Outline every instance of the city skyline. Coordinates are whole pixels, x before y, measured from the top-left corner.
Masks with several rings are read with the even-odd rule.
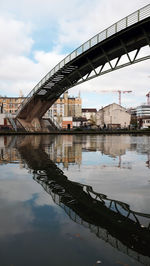
[[[0,32],[1,36],[0,53],[0,93],[2,96],[15,97],[19,96],[19,92],[21,89],[25,97],[48,71],[49,71],[68,54],[94,35],[126,16],[149,3],[149,1],[145,0],[139,1],[133,0],[132,3],[128,1],[123,5],[117,0],[100,1],[96,0],[92,2],[87,0],[82,3],[78,0],[72,0],[71,6],[67,0],[54,2],[45,0],[46,1],[22,1],[22,3],[16,0],[11,3],[2,0],[0,4]],[[69,90],[69,95],[77,95],[80,90],[83,107],[100,109],[103,106],[110,104],[114,102],[118,103],[118,93],[113,93],[112,90],[132,90],[132,94],[124,94],[122,97],[122,105],[125,107],[134,107],[142,103],[146,102],[146,95],[150,90],[150,78],[149,67],[150,63],[148,59],[146,61],[118,70],[75,87]],[[107,90],[108,92],[102,94],[102,90]],[[143,49],[145,55],[146,49]]]

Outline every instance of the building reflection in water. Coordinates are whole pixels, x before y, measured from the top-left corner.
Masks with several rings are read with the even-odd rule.
[[[11,149],[15,144],[16,142],[21,141],[26,142],[29,138],[33,147],[38,146],[40,142],[43,142],[45,147],[45,151],[49,156],[52,161],[58,164],[62,163],[64,168],[68,168],[70,164],[76,164],[80,167],[82,160],[82,152],[90,152],[99,151],[101,155],[107,155],[116,161],[115,167],[130,169],[132,167],[130,162],[122,162],[122,156],[126,154],[126,151],[131,150],[129,151],[135,150],[141,153],[147,154],[147,159],[146,164],[150,169],[150,148],[145,150],[145,147],[150,147],[149,143],[146,143],[147,139],[146,138],[144,143],[139,144],[138,141],[131,143],[130,141],[130,137],[120,136],[105,135],[99,136],[97,135],[91,138],[91,136],[86,136],[82,135],[79,139],[77,135],[61,135],[59,136],[51,136],[51,138],[48,136],[41,137],[37,136],[16,137],[6,136],[0,138],[0,164],[13,161],[14,162],[20,160],[18,153],[16,149]],[[107,165],[102,164],[101,167],[107,167]]]
[[[107,155],[115,160],[115,166],[113,163],[113,167],[123,168],[128,169],[132,168],[131,162],[124,162],[122,156],[126,154],[127,151],[131,151],[135,150],[139,153],[145,154],[147,155],[147,159],[145,163],[148,168],[150,168],[150,140],[146,138],[142,137],[142,143],[139,143],[139,139],[135,138],[132,142],[130,136],[126,136],[122,135],[118,136],[114,135],[96,135],[91,138],[91,136],[82,135],[79,137],[76,135],[62,135],[58,136],[26,136],[14,137],[8,136],[0,137],[0,165],[9,162],[18,162],[22,163],[19,157],[18,152],[16,148],[10,149],[15,146],[15,144],[19,142],[26,143],[30,138],[31,145],[35,148],[39,146],[39,143],[43,143],[44,148],[50,159],[54,162],[58,164],[63,164],[63,168],[69,168],[69,164],[75,164],[80,167],[82,160],[82,152],[100,152],[100,155]],[[110,167],[110,165],[105,164],[101,163],[101,167]]]
[[[54,138],[54,142],[49,146],[48,145],[45,149],[46,153],[50,156],[50,159],[54,162],[58,164],[62,163],[64,168],[68,168],[69,166],[69,164],[76,164],[80,166],[82,159],[82,146],[80,143],[76,143],[76,145],[72,145],[74,144],[74,136],[72,135],[67,135],[63,136],[61,135],[58,137]]]
[[[5,137],[0,137],[0,164],[15,163],[15,162],[18,163],[20,162],[21,163],[20,157],[17,149],[14,147],[16,143],[17,138],[16,137],[12,138],[11,136],[3,136]]]

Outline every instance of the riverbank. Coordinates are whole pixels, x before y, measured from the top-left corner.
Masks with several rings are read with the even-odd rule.
[[[68,134],[66,135],[85,134],[83,135],[91,134],[108,135],[112,135],[129,134],[147,135],[150,135],[150,129],[128,130],[123,129],[113,130],[104,130],[84,129],[77,129],[73,130],[63,130],[47,132],[25,132],[17,131],[19,132],[11,131],[0,131],[0,135],[2,136],[7,135],[63,135]]]

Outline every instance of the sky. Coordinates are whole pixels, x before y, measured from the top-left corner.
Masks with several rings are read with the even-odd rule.
[[[119,20],[140,8],[150,3],[148,0],[91,0],[70,0],[13,0],[0,0],[0,95],[3,96],[15,97],[19,96],[21,91],[25,97],[43,77],[58,63],[68,54],[97,33],[100,32]],[[95,108],[99,109],[103,106],[110,104],[114,102],[118,103],[118,94],[117,90],[131,90],[131,93],[122,94],[122,105],[125,107],[135,107],[146,101],[146,95],[150,90],[150,60],[146,60],[137,64],[130,66],[121,69],[93,79],[75,87],[69,90],[69,95],[77,97],[80,91],[83,108]],[[143,54],[147,53],[150,54],[150,46],[145,51],[143,48]]]

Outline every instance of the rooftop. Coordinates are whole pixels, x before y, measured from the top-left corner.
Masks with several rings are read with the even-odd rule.
[[[97,109],[95,108],[82,108],[82,112],[97,112]]]

